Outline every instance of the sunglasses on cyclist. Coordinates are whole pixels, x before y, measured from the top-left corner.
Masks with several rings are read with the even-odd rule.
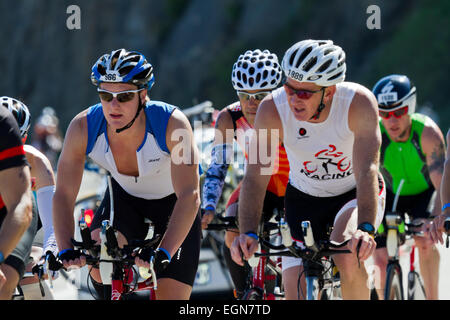
[[[388,111],[390,112],[380,110],[379,113],[380,117],[384,119],[388,119],[392,116],[396,117],[394,118],[399,118],[408,113],[408,106],[404,106],[406,107],[403,107],[394,111]]]
[[[323,87],[320,89],[315,91],[300,89],[296,89],[292,87],[286,82],[285,81],[284,85],[287,90],[288,95],[292,95],[295,94],[299,99],[306,100],[310,99],[314,94],[319,92],[325,89],[327,87]]]
[[[258,101],[260,101],[264,99],[264,97],[265,97],[271,93],[269,91],[253,93],[249,93],[241,91],[237,91],[237,96],[238,94],[239,99],[246,101],[250,100],[250,98],[252,98]]]
[[[139,92],[140,91],[144,89],[132,90],[130,90],[118,92],[111,92],[107,90],[102,89],[98,89],[97,91],[101,100],[108,102],[112,101],[115,97],[119,102],[124,103],[130,101],[134,98],[135,93]]]

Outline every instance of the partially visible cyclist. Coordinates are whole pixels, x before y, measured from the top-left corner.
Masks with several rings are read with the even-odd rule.
[[[59,256],[66,268],[83,266],[86,259],[74,250],[71,241],[74,234],[73,210],[77,194],[80,188],[86,156],[111,173],[114,205],[113,227],[118,233],[119,247],[134,239],[144,239],[149,228],[144,219],[149,218],[155,224],[155,234],[162,234],[162,239],[154,257],[148,249],[135,259],[138,266],[149,267],[150,258],[154,259],[158,282],[157,299],[189,299],[194,281],[199,259],[201,233],[198,155],[189,121],[178,108],[163,102],[149,100],[147,94],[154,82],[153,68],[143,54],[119,48],[102,56],[92,67],[91,80],[96,87],[100,98],[100,102],[79,113],[71,122],[67,131],[61,156],[58,165],[56,187],[53,206],[55,232],[60,251]],[[101,222],[110,218],[110,194],[108,189],[91,225],[92,238],[100,243]],[[93,268],[89,274],[97,292],[102,296],[104,291],[98,268]]]
[[[287,50],[282,61],[282,67],[287,79],[282,88],[275,90],[261,102],[255,120],[255,131],[261,134],[267,129],[267,139],[255,134],[251,142],[259,154],[270,154],[273,135],[284,144],[290,165],[289,180],[285,196],[285,213],[292,237],[302,242],[301,221],[310,220],[316,241],[327,239],[329,227],[333,226],[331,240],[338,242],[349,240],[350,254],[340,254],[333,257],[341,276],[342,292],[344,299],[369,299],[369,289],[366,283],[368,276],[363,263],[359,267],[358,260],[364,261],[374,252],[376,244],[372,236],[381,222],[384,209],[384,190],[382,178],[378,171],[378,155],[381,137],[378,125],[377,102],[371,91],[359,84],[344,81],[346,68],[344,51],[330,40],[305,40],[297,43]],[[268,167],[260,158],[255,164],[249,163],[242,185],[239,206],[239,222],[240,236],[236,237],[231,248],[232,257],[239,264],[243,263],[242,259],[248,259],[256,252],[258,243],[255,237],[262,208],[264,195],[270,176],[261,173]],[[298,281],[303,270],[301,259],[282,259],[284,289],[286,299],[299,299]]]
[[[235,139],[244,152],[248,162],[248,143],[251,135],[248,131],[252,130],[257,109],[263,98],[270,94],[273,89],[277,88],[283,78],[277,55],[267,50],[262,51],[257,49],[247,51],[239,56],[233,66],[231,78],[233,86],[237,93],[239,100],[221,110],[215,123],[216,133],[211,154],[211,163],[206,173],[205,182],[203,186],[203,207],[205,211],[201,221],[204,229],[212,221],[215,214],[217,204],[221,196],[224,183],[229,165],[233,159],[233,139]],[[278,147],[278,165],[272,175],[265,194],[263,210],[263,218],[266,222],[271,219],[275,208],[281,211],[284,209],[284,196],[288,179],[289,167],[285,150],[281,143]],[[244,292],[248,275],[246,269],[233,261],[229,249],[234,239],[238,234],[238,230],[230,230],[225,233],[225,245],[223,249],[223,254],[235,287],[237,298],[241,298]],[[226,216],[236,216],[237,212],[241,185],[239,184],[230,197],[226,206]]]
[[[11,112],[4,107],[0,107],[0,210],[0,300],[10,300],[13,293],[25,269],[25,264],[28,259],[31,248],[32,239],[36,229],[36,219],[33,219],[31,194],[31,182],[29,166],[26,159],[19,128],[15,119]]]
[[[63,140],[59,127],[59,120],[54,109],[49,106],[45,106],[42,110],[33,127],[33,132],[31,145],[44,154],[48,159],[55,170],[58,158],[62,148]]]
[[[446,156],[442,178],[441,185],[440,193],[441,201],[441,213],[434,220],[430,232],[430,236],[433,243],[443,243],[444,241],[442,236],[445,231],[444,227],[444,223],[446,219],[450,218],[450,129],[449,129],[446,136],[447,144],[447,149]]]
[[[37,229],[43,228],[43,235],[42,246],[34,246],[31,254],[33,259],[32,263],[27,268],[33,267],[36,261],[43,265],[45,252],[49,251],[56,255],[58,251],[53,227],[52,214],[52,203],[55,186],[55,182],[53,170],[50,162],[44,154],[32,146],[25,144],[27,139],[31,121],[31,116],[28,108],[25,104],[18,100],[10,97],[0,97],[0,101],[3,106],[9,109],[15,118],[19,126],[26,157],[29,164],[32,184],[31,187],[33,193],[36,206],[32,208],[37,210],[39,219]],[[58,273],[53,273],[53,278],[56,279]]]
[[[439,214],[440,202],[439,190],[442,177],[443,165],[445,158],[444,139],[441,131],[431,118],[416,112],[416,88],[407,76],[395,74],[382,77],[373,88],[373,92],[378,100],[382,141],[380,152],[380,169],[386,182],[386,210],[391,211],[395,195],[402,180],[404,181],[401,190],[396,210],[404,216],[405,212],[411,219],[423,224],[422,230],[427,233],[425,237],[413,237],[419,252],[420,269],[423,279],[427,299],[438,299],[439,252],[428,236],[429,223],[428,218]],[[387,250],[384,243],[380,243],[374,256],[376,265],[380,267],[381,278],[379,296],[382,297],[387,261]],[[436,194],[434,203],[430,203],[433,199],[433,194]],[[434,207],[433,212],[428,208]]]

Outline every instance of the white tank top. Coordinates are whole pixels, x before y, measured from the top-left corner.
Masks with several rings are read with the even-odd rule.
[[[353,173],[352,162],[352,156],[354,137],[348,126],[348,111],[358,84],[349,82],[344,82],[336,85],[336,91],[333,97],[330,113],[325,121],[320,123],[313,123],[297,120],[293,115],[288,103],[286,93],[283,87],[272,92],[274,101],[281,119],[283,128],[284,144],[288,157],[290,168],[289,181],[292,186],[307,194],[318,197],[328,197],[342,194],[356,187],[356,181]]]
[[[146,117],[146,135],[140,147],[136,151],[139,173],[138,177],[125,175],[118,172],[113,155],[110,148],[106,132],[106,119],[104,118],[101,104],[90,107],[87,115],[88,129],[88,141],[86,154],[98,164],[110,172],[112,176],[126,192],[136,197],[147,199],[160,199],[174,193],[171,177],[171,157],[165,141],[167,124],[172,112],[177,108],[171,105],[156,101],[147,102],[147,104],[144,110]]]

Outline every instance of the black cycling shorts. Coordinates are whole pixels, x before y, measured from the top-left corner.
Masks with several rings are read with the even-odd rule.
[[[5,260],[4,263],[10,266],[16,270],[18,274],[20,280],[23,276],[25,271],[26,266],[31,260],[30,256],[33,242],[37,231],[38,219],[37,207],[33,204],[32,216],[32,220],[30,225],[22,236],[17,245],[11,253]],[[5,207],[0,210],[0,227],[3,222],[5,216],[7,212]]]
[[[147,234],[148,226],[144,221],[145,218],[151,219],[155,227],[154,234],[164,235],[170,217],[177,199],[175,193],[164,198],[151,200],[136,197],[129,194],[113,179],[111,179],[112,183],[114,206],[114,211],[113,228],[125,236],[128,242],[134,239],[144,239]],[[200,210],[191,229],[178,251],[174,255],[169,265],[161,274],[160,278],[171,278],[189,285],[193,287],[199,260],[201,241],[201,227]],[[109,220],[110,214],[110,200],[109,189],[107,188],[105,195],[100,206],[96,212],[90,229],[93,230],[100,228],[103,220]]]
[[[434,193],[435,189],[431,187],[421,193],[417,194],[417,195],[399,196],[396,210],[404,220],[407,213],[411,220],[422,218],[426,219],[426,218],[430,217],[431,213],[429,209],[431,200]],[[395,197],[394,193],[387,189],[386,192],[386,202],[385,213],[392,211],[393,204]],[[382,248],[386,247],[386,234],[384,233],[378,235],[377,248]],[[385,215],[382,222],[384,230],[388,230],[386,229]]]
[[[317,197],[306,194],[297,189],[288,183],[286,191],[285,200],[286,219],[290,229],[291,235],[294,240],[303,242],[303,235],[300,222],[310,220],[313,231],[313,235],[316,242],[329,239],[328,231],[334,224],[335,217],[338,213],[347,203],[356,198],[356,189],[353,189],[341,195],[330,197]]]
[[[274,215],[274,210],[276,209],[281,212],[284,210],[284,197],[280,197],[269,191],[266,191],[265,198],[264,197],[263,207],[262,218],[264,222],[268,222]],[[228,206],[232,204],[238,204],[239,200],[239,197],[235,198],[237,199],[232,199],[234,201],[231,201],[231,198],[228,204]],[[232,214],[227,210],[227,216],[231,216],[233,214],[235,214],[236,210],[235,212],[234,210]]]

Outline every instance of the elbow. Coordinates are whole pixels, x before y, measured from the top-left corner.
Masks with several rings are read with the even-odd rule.
[[[33,208],[30,194],[27,194],[27,195],[23,197],[20,206],[20,213],[21,211],[20,219],[21,223],[24,227],[24,229],[27,229],[30,225],[32,221],[33,217]]]
[[[178,196],[178,201],[179,201],[184,204],[182,205],[185,206],[189,206],[189,208],[191,208],[193,212],[197,213],[201,203],[201,199],[199,189],[194,189],[196,190],[191,190],[188,192],[183,193]]]

